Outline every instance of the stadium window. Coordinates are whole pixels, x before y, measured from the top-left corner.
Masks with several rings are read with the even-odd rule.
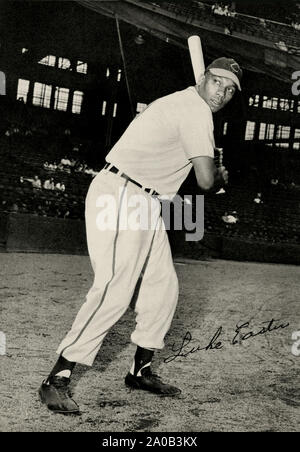
[[[256,125],[255,122],[249,121],[247,121],[247,123],[245,135],[245,140],[253,140],[254,138],[255,129]]]
[[[275,109],[275,111],[278,107],[278,98],[272,97],[270,98],[266,96],[263,96],[263,108],[271,109]]]
[[[118,69],[117,81],[120,82],[122,73],[122,70],[120,69]]]
[[[275,125],[273,124],[267,124],[266,127],[266,134],[265,138],[268,139],[272,140],[274,137]]]
[[[78,60],[77,63],[76,71],[79,73],[87,74],[88,67],[87,63]]]
[[[285,149],[289,148],[289,143],[275,143],[275,146],[279,148],[287,148]]]
[[[272,140],[274,138],[275,126],[276,125],[272,124],[261,123],[260,125],[259,138],[260,140],[264,140],[264,139],[268,140]]]
[[[223,135],[227,135],[228,122],[225,122],[223,126]]]
[[[295,139],[300,139],[300,129],[295,129],[294,138]],[[293,144],[293,149],[295,150],[299,150],[300,148],[300,142],[297,142]]]
[[[33,105],[42,107],[46,108],[50,108],[50,101],[51,97],[52,87],[51,85],[48,85],[37,82],[35,82],[34,86],[33,95],[33,99],[32,101]]]
[[[79,91],[74,91],[73,98],[72,109],[72,113],[79,114],[81,113],[81,109],[83,98],[83,92]]]
[[[47,56],[40,60],[38,63],[41,64],[54,67],[56,62],[56,57],[52,55],[47,55]]]
[[[140,113],[144,111],[146,109],[147,105],[148,104],[142,103],[137,103],[136,112],[136,113]]]
[[[280,99],[279,106],[280,110],[284,111],[288,111],[293,112],[294,104],[294,100],[284,99]]]
[[[249,106],[257,107],[259,106],[259,102],[260,96],[258,95],[254,95],[249,98]]]
[[[103,117],[106,113],[106,109],[107,103],[106,101],[103,101],[102,108],[102,115]]]
[[[54,109],[62,111],[66,111],[67,109],[69,93],[69,89],[67,88],[56,87],[55,91],[54,108]]]
[[[263,96],[263,108],[271,108],[271,99],[266,96]]]
[[[24,103],[26,103],[29,89],[30,81],[28,80],[23,79],[19,79],[18,81],[17,96],[17,100],[22,99],[23,99]]]
[[[114,106],[113,113],[113,117],[116,117],[117,113],[117,103],[115,103]]]
[[[58,68],[60,69],[64,69],[66,70],[71,68],[71,63],[69,59],[61,57],[59,57],[58,62]]]
[[[259,136],[259,140],[263,140],[265,139],[266,129],[266,123],[260,123]]]
[[[290,126],[284,126],[280,125],[277,127],[276,134],[276,138],[278,139],[282,138],[283,139],[288,139],[290,138],[290,134],[291,128]]]
[[[6,74],[2,71],[0,71],[0,95],[6,95]]]

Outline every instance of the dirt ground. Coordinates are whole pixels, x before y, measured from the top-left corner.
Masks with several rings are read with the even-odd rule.
[[[183,394],[178,398],[160,398],[152,394],[129,390],[124,384],[123,379],[131,365],[135,348],[130,342],[130,334],[134,326],[134,313],[130,309],[108,334],[92,368],[79,365],[74,373],[72,392],[82,411],[82,416],[64,416],[51,413],[40,403],[37,392],[41,382],[47,375],[56,359],[55,349],[70,327],[92,281],[92,272],[88,257],[77,256],[27,254],[4,254],[0,255],[0,330],[6,334],[7,354],[0,357],[0,431],[69,432],[136,432],[279,431],[294,432],[299,430],[300,385],[299,370],[299,357],[292,353],[292,333],[300,330],[299,289],[300,267],[225,261],[177,261],[176,265],[180,286],[180,299],[170,332],[167,336],[165,349],[155,354],[154,370],[164,379],[180,387]],[[249,332],[257,333],[269,324],[269,331],[243,340],[240,333],[233,344],[236,326],[250,322],[242,331],[244,335]],[[190,345],[186,341],[181,353],[187,356],[176,357],[184,338],[189,332],[192,338]],[[207,350],[198,350],[206,348],[218,330],[220,334]],[[218,343],[220,348],[211,350]]]

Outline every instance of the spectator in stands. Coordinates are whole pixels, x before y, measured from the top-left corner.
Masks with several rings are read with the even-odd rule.
[[[55,187],[54,180],[55,179],[51,178],[46,180],[45,181],[43,185],[43,188],[47,190],[54,190]]]
[[[25,181],[27,181],[31,183],[33,188],[36,189],[40,189],[42,188],[42,184],[41,181],[37,175],[35,175],[34,178],[26,178],[22,176],[20,178],[20,182],[23,183]]]
[[[46,170],[50,169],[49,168],[49,164],[47,161],[43,164],[43,168]]]
[[[238,219],[236,210],[231,213],[225,212],[226,213],[222,216],[222,220],[226,223],[229,224],[233,224],[237,223]]]
[[[223,4],[219,5],[221,4],[217,4],[213,11],[214,14],[221,15],[225,15]]]
[[[20,130],[18,126],[17,125],[13,125],[12,131],[14,135],[15,133],[17,136],[20,132]]]
[[[288,51],[288,49],[284,41],[280,41],[274,44],[281,50],[284,51]]]
[[[19,209],[19,212],[22,213],[27,213],[29,212],[28,207],[26,203],[22,203]]]
[[[256,204],[260,204],[263,203],[262,199],[262,195],[261,193],[257,193],[256,198],[255,196],[254,201]]]
[[[15,202],[13,202],[10,208],[10,213],[16,213],[14,214],[18,213],[19,209],[18,204]]]
[[[300,30],[300,23],[296,22],[292,22],[292,24],[291,24],[294,29],[296,30]]]
[[[65,191],[65,186],[63,182],[60,183],[59,181],[57,184],[56,182],[55,189],[61,191],[65,192],[63,191]]]
[[[50,181],[50,189],[53,190],[55,189],[55,183],[53,178],[51,176]]]
[[[77,152],[81,151],[82,147],[82,146],[81,142],[80,144],[76,144],[73,148],[74,153],[75,152]]]
[[[71,166],[71,161],[66,157],[68,156],[64,156],[64,158],[62,158],[60,163],[63,165],[67,166]]]
[[[75,172],[82,172],[83,170],[83,164],[79,163],[75,168]]]
[[[37,175],[35,175],[33,181],[32,179],[32,184],[33,188],[40,189],[42,188],[42,184],[41,181]]]
[[[259,18],[260,25],[262,25],[265,29],[267,27],[265,19],[261,18]]]
[[[57,163],[55,161],[52,165],[51,163],[48,165],[48,169],[54,171],[56,171],[57,167]]]
[[[232,6],[226,5],[224,7],[223,3],[219,4],[218,2],[217,4],[213,4],[211,8],[212,13],[217,14],[215,15],[220,15],[228,17],[234,17],[236,16],[236,12],[234,10]]]
[[[99,173],[90,168],[86,168],[85,171],[86,174],[89,174],[93,176],[93,177],[97,175]]]

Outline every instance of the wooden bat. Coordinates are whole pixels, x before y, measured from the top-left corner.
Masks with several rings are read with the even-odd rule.
[[[188,38],[188,43],[189,51],[193,69],[196,84],[197,83],[198,83],[205,71],[205,67],[202,48],[201,41],[200,37],[197,35],[193,35]]]
[[[190,56],[194,74],[195,82],[198,83],[205,72],[205,67],[201,41],[200,37],[197,35],[193,35],[188,38],[188,44]],[[216,166],[221,167],[223,166],[223,148],[215,148],[216,156],[215,154]]]

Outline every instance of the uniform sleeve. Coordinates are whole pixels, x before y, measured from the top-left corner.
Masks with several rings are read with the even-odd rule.
[[[179,122],[179,130],[181,142],[185,153],[188,159],[203,156],[214,157],[214,148],[215,146],[213,130],[213,123],[211,115],[206,109],[198,108],[193,108],[183,112]]]

